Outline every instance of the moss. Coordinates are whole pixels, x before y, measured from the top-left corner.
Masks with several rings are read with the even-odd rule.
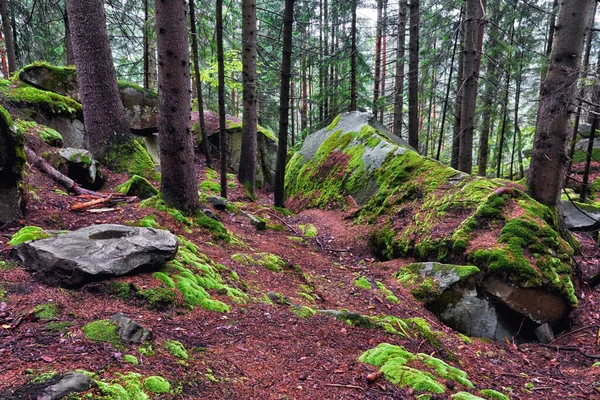
[[[17,246],[24,242],[43,239],[51,237],[43,229],[36,226],[27,226],[22,228],[12,236],[11,240],[6,244],[13,246]]]
[[[391,302],[394,303],[399,303],[399,301],[398,297],[394,295],[392,291],[386,288],[383,283],[379,282],[375,282],[379,290],[386,296],[386,300]]]
[[[316,310],[312,309],[312,308],[300,305],[291,305],[290,310],[295,314],[301,318],[308,318],[316,314]]]
[[[451,396],[452,399],[461,400],[484,400],[484,399],[475,395],[471,394],[467,392],[457,392]]]
[[[222,240],[229,243],[234,243],[235,240],[232,234],[224,227],[222,223],[211,218],[205,215],[202,211],[198,211],[195,216],[194,221],[200,226],[207,229],[213,234],[213,238],[217,240]]]
[[[255,253],[254,256],[247,254],[236,253],[231,256],[232,260],[248,265],[262,266],[272,271],[276,272],[280,272],[282,268],[286,267],[287,263],[282,259],[278,256],[273,254],[267,253]]]
[[[426,365],[432,369],[440,377],[444,379],[455,381],[468,388],[474,388],[474,385],[469,381],[467,373],[457,368],[450,365],[439,359],[426,354],[420,353],[418,356],[420,360]]]
[[[205,180],[201,182],[199,186],[200,190],[207,192],[216,193],[220,193],[221,189],[221,187],[219,183],[207,180]]]
[[[153,215],[149,215],[144,217],[139,221],[139,226],[149,228],[158,228],[159,226],[158,222],[156,221],[156,217]]]
[[[155,170],[156,166],[147,151],[138,140],[131,139],[124,143],[113,145],[111,151],[107,154],[105,162],[116,172],[126,172],[131,176],[137,175],[141,177],[150,178],[159,180],[160,176]]]
[[[122,359],[126,362],[135,366],[137,366],[139,363],[138,359],[135,356],[127,354],[128,355],[123,355]]]
[[[169,393],[171,390],[171,386],[168,380],[162,377],[158,376],[150,376],[144,380],[144,385],[145,389],[151,392],[156,394]]]
[[[158,94],[154,91],[143,88],[143,87],[133,83],[120,80],[117,81],[118,87],[120,89],[122,89],[131,88],[144,95],[148,98],[158,98]]]
[[[365,276],[362,276],[354,280],[354,284],[361,289],[370,290],[372,289],[370,282],[367,280]]]
[[[467,336],[463,334],[459,333],[458,336],[462,339],[465,344],[472,344],[472,339]]]
[[[307,242],[302,238],[294,236],[287,236],[287,239],[291,241],[295,242],[299,244],[306,244]]]
[[[141,381],[142,375],[134,372],[129,372],[126,374],[117,374],[117,379],[110,382],[106,382],[102,380],[97,380],[96,382],[103,395],[101,398],[108,400],[146,400],[150,398],[143,390],[143,386]]]
[[[47,303],[45,304],[37,305],[34,309],[34,315],[38,317],[39,319],[44,320],[48,320],[56,318],[59,316],[59,312],[58,305],[54,303]]]
[[[316,227],[312,224],[299,224],[298,227],[304,236],[309,238],[313,238],[317,236],[318,232]]]
[[[483,389],[479,392],[484,398],[494,400],[510,400],[509,396],[506,395],[502,393],[492,389]]]
[[[52,332],[59,333],[66,333],[71,326],[75,325],[71,322],[67,321],[51,321],[53,322],[49,322],[45,325],[45,329],[46,329]]]
[[[137,293],[139,297],[143,299],[147,302],[150,309],[163,308],[175,304],[176,300],[176,295],[172,288],[154,288],[152,289],[148,289],[142,290]]]
[[[164,344],[164,348],[173,356],[180,359],[184,359],[185,360],[189,358],[188,354],[184,346],[179,342],[175,340],[167,340]]]
[[[152,347],[152,345],[148,342],[144,343],[143,343],[138,347],[138,351],[141,355],[150,357],[151,356],[155,356],[156,354]]]
[[[271,140],[277,142],[278,140],[274,133],[267,129],[259,125],[257,127],[257,133],[259,133]],[[242,129],[242,123],[240,122],[235,122],[227,121],[227,129],[230,130]]]
[[[156,195],[159,193],[157,189],[152,186],[146,179],[142,177],[137,175],[133,175],[129,180],[117,186],[115,189],[116,192],[122,194],[129,196],[136,196],[141,199],[146,199]]]
[[[121,299],[125,299],[131,296],[132,289],[130,284],[123,282],[110,282],[108,286],[108,293],[115,296],[119,297]]]
[[[112,344],[115,348],[123,348],[121,340],[117,334],[117,327],[112,323],[108,320],[99,320],[97,321],[93,321],[82,327],[82,330],[87,338],[91,340],[105,342]]]
[[[169,288],[173,289],[175,288],[175,284],[172,278],[168,276],[165,272],[161,272],[159,271],[153,273],[152,276],[163,283]]]
[[[329,132],[336,128],[341,118],[341,114],[339,115],[337,115],[326,129],[327,132]]]
[[[81,104],[71,98],[52,92],[38,89],[21,82],[17,82],[8,85],[4,84],[0,85],[0,93],[6,102],[18,104],[27,107],[32,107],[43,111],[51,115],[63,116],[71,119],[82,118],[83,113]]]

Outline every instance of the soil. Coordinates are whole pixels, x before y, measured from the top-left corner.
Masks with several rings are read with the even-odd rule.
[[[67,195],[49,177],[30,169],[26,178],[27,211],[24,218],[0,229],[0,260],[9,260],[8,267],[0,269],[0,288],[8,292],[0,303],[0,399],[35,398],[38,388],[25,385],[41,373],[86,370],[110,381],[119,373],[134,371],[146,376],[161,375],[176,385],[178,394],[155,397],[185,399],[411,399],[417,396],[412,389],[400,388],[375,374],[378,368],[357,361],[360,354],[382,342],[401,345],[411,351],[431,354],[466,371],[476,388],[469,391],[476,395],[479,389],[494,389],[510,394],[511,399],[533,399],[600,398],[600,368],[591,365],[600,359],[600,289],[587,286],[584,281],[599,270],[599,246],[589,233],[576,233],[583,246],[576,259],[579,308],[572,313],[568,332],[560,332],[550,347],[533,343],[520,345],[473,338],[470,345],[449,328],[444,326],[392,277],[394,272],[413,260],[376,261],[367,245],[369,227],[356,225],[340,210],[306,210],[288,217],[273,210],[270,192],[260,190],[255,201],[250,203],[239,186],[229,194],[232,201],[243,202],[244,211],[270,218],[271,224],[279,224],[282,230],[257,231],[243,215],[216,211],[226,227],[248,247],[236,246],[214,241],[209,232],[188,233],[168,214],[139,206],[137,202],[114,205],[115,210],[96,214],[85,211],[69,211],[69,205],[87,200]],[[135,297],[123,299],[109,293],[109,281],[91,283],[76,291],[46,286],[20,265],[6,242],[21,226],[36,225],[49,230],[71,230],[99,223],[134,223],[153,212],[162,228],[187,237],[208,257],[238,273],[252,300],[245,304],[233,304],[227,296],[213,295],[231,306],[231,313],[216,313],[197,308],[193,310],[172,306],[152,309]],[[302,319],[285,306],[259,301],[268,292],[281,292],[294,303],[318,309],[345,309],[365,315],[388,315],[423,318],[441,335],[444,352],[417,335],[405,338],[378,330],[351,326],[324,314]],[[92,321],[107,318],[121,311],[152,331],[155,356],[140,356],[135,344],[120,350],[107,343],[88,341],[80,328]],[[291,267],[279,272],[234,262],[230,255],[241,252],[267,252],[281,256]],[[65,332],[53,332],[31,312],[36,305],[55,302],[61,311],[54,321],[70,323]],[[353,281],[362,275],[381,282],[401,300],[397,303],[387,301],[380,291],[360,289]],[[180,340],[191,356],[180,363],[160,346],[168,339]],[[158,283],[148,272],[111,280],[130,283],[139,288],[157,287]],[[304,244],[287,237],[300,235],[298,224],[314,223],[318,231],[317,238],[304,238]],[[128,178],[123,174],[107,174],[106,193]],[[448,381],[448,394],[431,398],[444,399],[465,388]],[[301,295],[301,284],[310,286],[317,300],[312,301]],[[123,354],[135,354],[141,362],[137,367],[123,361]],[[203,160],[197,160],[200,177],[204,177]],[[99,396],[98,388],[88,392]]]

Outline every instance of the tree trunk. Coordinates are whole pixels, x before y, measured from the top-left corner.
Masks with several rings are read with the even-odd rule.
[[[189,0],[190,22],[192,45],[192,57],[194,65],[194,77],[196,85],[196,90],[198,102],[199,126],[202,139],[202,150],[205,155],[207,167],[213,169],[213,163],[208,142],[208,135],[206,131],[204,117],[204,111],[202,89],[202,83],[200,77],[199,68],[198,45],[195,14],[194,0]]]
[[[394,111],[393,134],[398,137],[402,136],[403,93],[404,89],[404,67],[405,45],[406,15],[406,10],[407,4],[406,0],[399,0],[397,45],[396,60],[395,85]]]
[[[350,104],[349,111],[357,111],[357,96],[358,98],[357,89],[357,31],[357,4],[358,0],[352,0],[352,11],[351,34],[351,68],[350,99]]]
[[[75,63],[71,38],[70,28],[68,18],[68,14],[66,8],[66,3],[63,12],[63,19],[65,31],[65,43],[66,65],[74,65]],[[0,39],[1,42],[1,36]]]
[[[256,53],[257,49],[256,40],[257,35],[256,0],[242,0],[242,39],[243,47],[242,51],[243,79],[243,108],[242,139],[240,160],[238,176],[240,182],[248,191],[251,196],[254,194],[256,174],[257,130],[257,96]]]
[[[463,84],[463,92],[460,128],[459,151],[458,170],[471,174],[472,171],[474,122],[480,59],[480,55],[478,45],[482,36],[478,31],[482,23],[482,18],[485,13],[485,3],[478,0],[467,0],[466,6],[465,21],[464,52],[463,76],[465,80]]]
[[[515,96],[514,117],[514,130],[512,147],[511,156],[510,168],[509,173],[510,179],[513,180],[513,170],[516,148],[518,132],[520,132],[519,121],[518,117],[519,115],[519,110],[521,90],[521,86],[523,66],[521,61],[515,78],[516,82]],[[517,58],[521,60],[523,59],[523,53],[519,51]],[[518,151],[522,151],[520,149]]]
[[[460,133],[461,112],[462,108],[463,88],[463,70],[464,50],[463,52],[464,44],[463,40],[464,34],[464,23],[461,23],[460,31],[459,33],[460,37],[459,41],[461,48],[459,55],[457,70],[457,79],[454,117],[454,122],[451,155],[451,168],[458,169]]]
[[[586,159],[580,192],[580,201],[585,202],[588,190],[589,176],[593,153],[595,137],[600,120],[598,116],[600,112],[600,108],[598,104],[600,101],[600,83],[598,78],[600,71],[600,55],[599,53],[596,68],[596,74],[592,96],[592,101],[595,105],[591,111],[591,127],[587,150]]]
[[[541,90],[531,162],[527,181],[531,196],[538,201],[549,206],[555,206],[559,204],[561,186],[566,158],[566,144],[569,118],[572,112],[572,108],[579,71],[587,19],[591,8],[592,0],[570,0],[564,2],[559,12],[556,33],[556,37],[549,61],[548,72]]]
[[[419,27],[420,21],[419,0],[411,0],[410,5],[410,21],[409,58],[408,85],[408,111],[409,115],[408,122],[408,143],[418,152],[419,120],[419,97],[418,93],[419,87],[418,79],[419,75]]]
[[[497,155],[496,176],[501,179],[502,175],[502,164],[504,144],[506,129],[508,121],[508,103],[509,99],[510,77],[510,72],[511,71],[507,70],[505,76],[505,89],[503,103],[502,107],[503,111],[503,117],[501,130],[500,135],[497,146]]]
[[[194,162],[193,138],[189,127],[190,115],[190,72],[187,22],[185,12],[185,2],[158,0],[155,5],[159,70],[159,116],[158,120],[161,162],[161,198],[170,206],[189,212],[195,211],[198,207],[198,185]]]
[[[8,13],[7,5],[5,0],[0,0],[0,14],[2,21],[2,28],[4,33],[5,43],[8,61],[8,65],[9,73],[15,72],[17,70],[16,57],[16,53],[15,49],[13,32],[10,19]]]
[[[223,0],[216,0],[216,30],[217,52],[218,76],[218,96],[219,118],[219,130],[220,164],[220,175],[221,197],[227,198],[227,192],[228,188],[227,181],[227,145],[228,139],[225,131],[226,127],[225,96],[225,88],[224,77],[225,79],[224,64],[223,37],[223,16],[222,12],[223,6]]]
[[[274,205],[278,207],[285,207],[285,168],[287,160],[288,115],[289,111],[289,102],[291,67],[292,43],[293,13],[294,0],[285,0],[285,5],[283,23],[283,50],[281,68],[280,103],[279,130],[278,138],[277,165],[275,176],[274,199]]]
[[[373,105],[372,112],[376,119],[377,118],[379,109],[378,104],[380,93],[381,67],[381,60],[382,26],[382,16],[383,0],[377,0],[377,9],[376,30],[375,53],[374,76]]]
[[[383,97],[384,103],[379,108],[379,119],[382,124],[384,123],[384,114],[386,99],[386,80],[387,58],[387,41],[386,34],[387,24],[384,22],[387,21],[387,0],[383,0],[384,2],[383,17],[384,26],[382,26],[382,34],[381,38],[382,44],[381,54],[382,52],[381,77],[381,87],[380,96]]]
[[[70,0],[67,2],[71,36],[76,64],[79,95],[82,105],[85,124],[85,136],[87,147],[92,153],[96,159],[106,162],[111,149],[132,139],[117,86],[116,74],[109,46],[108,36],[104,11],[102,0]]]

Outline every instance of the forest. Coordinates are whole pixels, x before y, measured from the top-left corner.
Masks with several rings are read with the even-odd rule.
[[[175,0],[0,0],[0,399],[150,399],[532,399],[596,398],[600,396],[600,316],[597,303],[600,280],[600,154],[597,134],[600,111],[600,53],[595,0],[456,1],[410,0]]]

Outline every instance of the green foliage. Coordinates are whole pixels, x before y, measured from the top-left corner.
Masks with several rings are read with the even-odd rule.
[[[99,320],[97,321],[93,321],[82,327],[82,330],[87,338],[91,340],[105,342],[112,344],[115,348],[123,348],[121,340],[117,334],[116,330],[116,326],[108,320]]]
[[[36,226],[27,226],[22,228],[12,236],[11,240],[6,244],[13,246],[17,246],[24,242],[43,239],[51,237],[43,229]]]
[[[141,199],[149,198],[158,194],[158,190],[151,185],[146,179],[142,177],[137,175],[133,175],[129,180],[119,185],[115,188],[115,192],[126,195],[131,196],[136,196]]]
[[[175,340],[167,340],[164,344],[164,348],[173,356],[180,359],[184,359],[184,360],[189,358],[188,354],[184,346],[179,342]]]
[[[171,390],[171,386],[168,380],[162,377],[158,376],[150,376],[144,380],[144,386],[147,391],[157,394],[169,393]]]
[[[44,320],[48,320],[56,318],[59,316],[59,311],[57,303],[47,303],[45,304],[37,305],[34,309],[34,315],[38,317],[39,319]]]
[[[126,172],[131,176],[137,175],[141,177],[151,178],[159,181],[160,175],[155,171],[156,166],[147,151],[138,140],[133,139],[124,143],[113,145],[111,151],[107,154],[105,162],[116,172]]]
[[[253,265],[266,267],[266,268],[275,272],[279,272],[288,264],[282,259],[276,255],[268,253],[255,253],[254,256],[248,254],[236,253],[231,256],[232,260],[248,265]]]

